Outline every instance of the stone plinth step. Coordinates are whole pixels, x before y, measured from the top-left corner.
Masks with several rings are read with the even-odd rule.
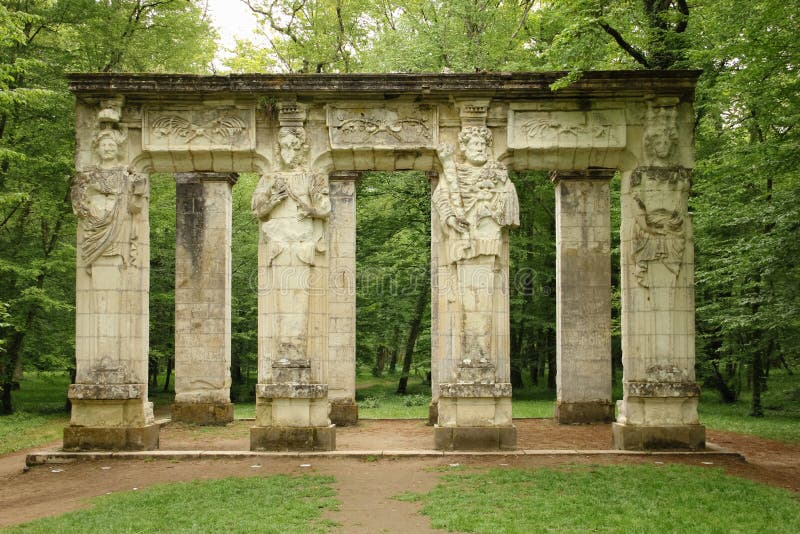
[[[745,457],[738,452],[730,451],[709,443],[703,451],[645,451],[560,449],[548,450],[476,451],[404,450],[352,450],[300,452],[296,451],[269,452],[265,451],[211,451],[189,450],[172,451],[168,450],[140,451],[90,451],[84,452],[54,451],[38,451],[29,453],[26,458],[26,465],[30,467],[40,465],[116,459],[125,460],[152,460],[156,459],[175,460],[191,460],[206,459],[217,460],[255,458],[284,458],[329,457],[362,458],[368,457],[389,458],[416,457],[525,456],[623,456],[682,457],[688,456],[711,459],[716,458],[732,458],[745,461]]]

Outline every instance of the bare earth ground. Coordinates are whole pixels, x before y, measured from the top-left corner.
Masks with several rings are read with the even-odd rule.
[[[340,524],[342,533],[432,532],[425,517],[417,515],[419,504],[398,501],[391,498],[404,491],[424,492],[436,485],[440,472],[431,469],[455,463],[470,467],[531,468],[574,464],[669,463],[722,467],[727,473],[800,492],[800,444],[785,444],[730,432],[708,431],[708,440],[727,449],[743,453],[746,463],[733,457],[588,455],[502,456],[476,456],[351,458],[300,457],[175,460],[126,460],[90,461],[35,467],[23,474],[26,451],[0,457],[0,527],[6,526],[85,507],[89,498],[112,492],[129,491],[159,483],[230,477],[262,476],[279,473],[333,475],[341,510],[327,513],[326,517]],[[358,426],[337,429],[337,450],[377,450],[381,451],[428,450],[433,448],[432,430],[421,421],[361,421]],[[610,425],[561,426],[544,419],[516,420],[520,449],[609,450],[611,442]],[[250,421],[239,421],[223,428],[202,428],[171,424],[161,430],[161,450],[247,450]],[[59,442],[39,449],[56,449]]]

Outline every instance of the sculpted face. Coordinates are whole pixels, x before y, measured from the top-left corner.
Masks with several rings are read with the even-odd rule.
[[[304,146],[303,140],[299,136],[292,132],[286,132],[281,134],[279,139],[280,155],[281,159],[287,167],[294,167],[300,164],[302,161]]]
[[[650,151],[652,156],[654,156],[658,159],[665,160],[669,158],[673,150],[675,133],[671,128],[667,127],[666,129],[658,130],[654,131],[648,138],[648,148]]]
[[[488,159],[488,148],[486,139],[480,135],[471,135],[468,139],[465,145],[462,145],[462,149],[468,162],[474,165],[483,165]]]
[[[116,141],[108,137],[104,137],[98,142],[97,152],[102,162],[113,162],[118,158],[119,150]]]

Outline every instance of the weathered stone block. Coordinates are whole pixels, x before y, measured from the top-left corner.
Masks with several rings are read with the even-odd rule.
[[[99,427],[69,426],[64,428],[63,441],[63,449],[68,451],[85,450],[154,450],[158,448],[160,424],[151,424],[140,427]]]
[[[516,427],[512,426],[504,427],[442,427],[435,424],[434,431],[434,441],[436,450],[457,450],[461,451],[480,450],[514,450],[516,446]]]
[[[70,384],[68,391],[68,398],[72,400],[119,400],[138,399],[143,397],[143,392],[147,388],[142,384]]]
[[[86,400],[72,399],[71,425],[82,427],[136,427],[148,425],[153,422],[152,403],[140,399],[118,400]]]
[[[177,421],[202,425],[223,425],[232,422],[234,418],[234,405],[231,403],[174,403],[171,409],[171,417],[173,421]]]
[[[696,450],[705,448],[705,427],[701,425],[661,426],[636,426],[617,423],[612,423],[612,440],[614,449],[623,450],[661,450],[684,449]]]
[[[261,398],[270,399],[286,398],[299,399],[313,399],[324,398],[327,394],[328,389],[326,384],[307,384],[278,383],[274,384],[257,384],[256,389],[256,396]]]
[[[330,425],[326,427],[283,427],[279,426],[259,427],[251,427],[250,436],[250,451],[307,451],[318,450],[327,451],[336,449],[335,433],[336,425]]]
[[[331,423],[337,426],[350,426],[358,424],[358,405],[353,399],[337,399],[330,402],[330,417]]]
[[[614,420],[615,410],[614,404],[610,402],[597,401],[595,402],[556,402],[555,407],[554,418],[558,424],[580,424],[603,423],[611,422]]]
[[[444,383],[440,385],[440,397],[474,398],[509,397],[511,396],[512,387],[510,383]]]
[[[432,426],[436,424],[438,420],[438,401],[432,401],[429,405],[429,412],[427,425]]]

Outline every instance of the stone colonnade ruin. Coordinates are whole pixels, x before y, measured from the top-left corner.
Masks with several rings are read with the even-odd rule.
[[[557,420],[562,423],[611,421],[615,414],[611,396],[610,249],[609,180],[621,173],[621,264],[623,392],[613,427],[613,447],[623,449],[704,447],[705,431],[698,421],[694,347],[693,238],[687,203],[693,164],[693,97],[697,71],[586,72],[580,80],[555,92],[549,88],[564,73],[409,75],[242,75],[220,76],[91,74],[71,75],[71,88],[77,98],[77,173],[71,195],[78,226],[75,383],[69,388],[73,416],[64,433],[64,449],[157,449],[158,429],[148,397],[149,173],[172,173],[177,181],[175,383],[174,419],[205,424],[230,422],[231,296],[231,190],[240,172],[261,175],[251,203],[260,237],[258,260],[258,373],[256,419],[251,431],[251,450],[334,450],[337,425],[355,423],[355,185],[360,171],[426,170],[432,178],[432,413],[435,447],[446,450],[513,449],[517,440],[511,414],[509,321],[508,230],[519,224],[519,207],[511,171],[549,170],[555,183],[557,214]]]

